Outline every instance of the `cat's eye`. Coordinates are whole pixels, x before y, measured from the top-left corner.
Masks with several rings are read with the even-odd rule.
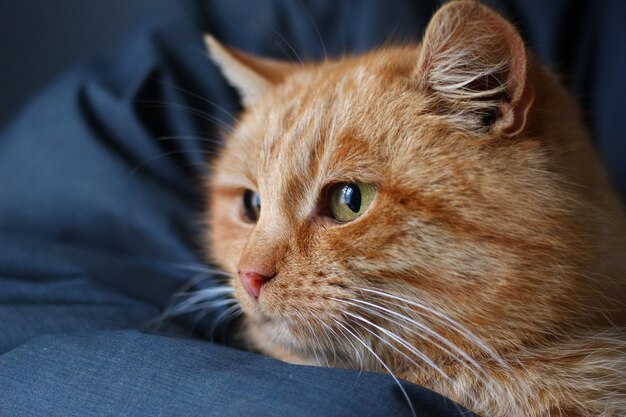
[[[260,215],[261,206],[261,202],[260,197],[258,193],[251,190],[246,190],[243,195],[243,215],[245,219],[251,222],[256,222]]]
[[[376,194],[376,189],[374,185],[357,182],[355,183],[338,183],[329,188],[328,193],[328,208],[330,216],[341,222],[347,222],[355,219],[363,213],[372,202]]]

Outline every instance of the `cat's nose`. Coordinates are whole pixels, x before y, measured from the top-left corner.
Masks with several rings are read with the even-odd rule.
[[[239,276],[245,288],[249,295],[255,299],[259,297],[260,292],[263,285],[273,278],[273,274],[272,276],[263,275],[256,272],[248,271],[239,271]]]

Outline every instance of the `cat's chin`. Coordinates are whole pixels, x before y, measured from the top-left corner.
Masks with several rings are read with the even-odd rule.
[[[292,325],[282,320],[270,319],[262,320],[247,320],[246,325],[247,337],[254,345],[254,347],[262,353],[277,359],[292,363],[301,363],[317,365],[308,353],[309,349],[299,342]]]
[[[340,367],[347,367],[341,357],[334,355],[330,352],[326,352],[318,349],[314,349],[311,342],[305,341],[303,335],[297,331],[297,325],[281,320],[274,319],[259,321],[246,320],[246,325],[247,339],[252,342],[256,350],[263,354],[282,361],[293,364],[313,366]]]

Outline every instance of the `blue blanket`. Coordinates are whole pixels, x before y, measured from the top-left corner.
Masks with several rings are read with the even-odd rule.
[[[201,182],[206,173],[205,161],[215,153],[215,140],[241,109],[238,98],[206,56],[201,34],[209,31],[225,43],[255,53],[286,59],[312,59],[367,50],[386,41],[417,41],[439,1],[398,0],[391,2],[266,0],[180,0],[145,18],[123,47],[96,63],[73,69],[34,99],[0,137],[0,416],[184,415],[255,416],[411,415],[403,393],[389,376],[291,365],[200,340],[210,334],[228,335],[228,328],[213,328],[220,310],[204,315],[189,315],[161,326],[160,334],[141,332],[160,312],[178,287],[196,275],[193,266],[202,264],[200,215],[202,208]],[[542,61],[560,72],[583,106],[600,151],[622,193],[626,194],[626,139],[623,134],[626,61],[626,4],[622,2],[521,1],[489,2],[514,20]],[[461,408],[426,389],[407,383],[403,385],[419,416],[462,416]],[[212,276],[206,276],[196,285],[211,285]]]

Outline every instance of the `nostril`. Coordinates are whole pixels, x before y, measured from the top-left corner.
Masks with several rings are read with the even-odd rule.
[[[243,271],[239,271],[239,276],[244,286],[244,287],[251,297],[257,299],[260,293],[262,286],[267,282],[273,278],[273,276],[266,276],[255,272]]]

